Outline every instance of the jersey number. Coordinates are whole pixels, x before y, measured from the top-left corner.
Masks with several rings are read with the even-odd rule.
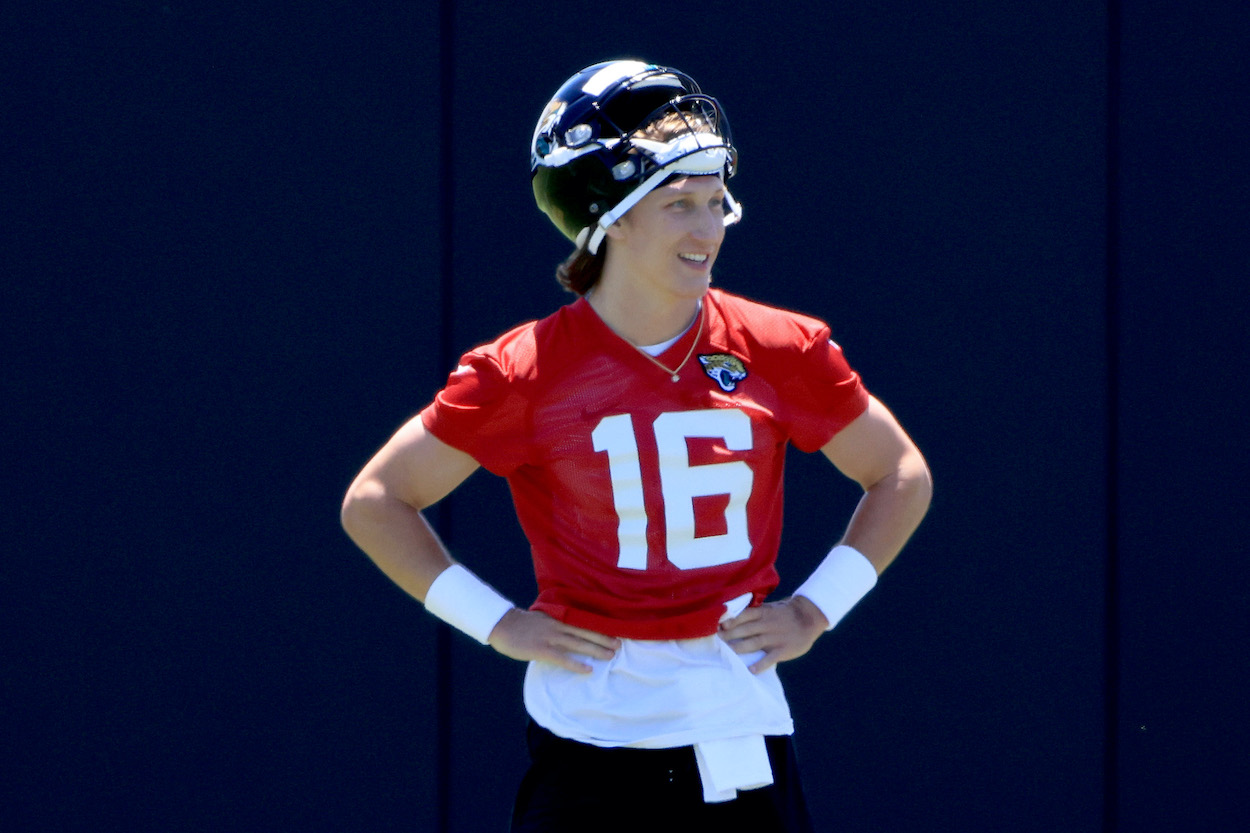
[[[749,416],[735,408],[663,413],[652,424],[658,452],[658,470],[666,522],[666,548],[668,560],[682,570],[717,566],[747,559],[752,548],[747,533],[747,503],[753,484],[753,472],[743,460],[691,466],[686,440],[694,437],[721,439],[729,451],[744,451],[752,448],[752,431]],[[596,452],[607,452],[614,506],[618,518],[619,568],[645,570],[647,565],[647,519],[643,494],[643,477],[632,415],[622,414],[603,418],[591,434]],[[725,511],[726,531],[718,535],[695,537],[695,497],[729,496]]]

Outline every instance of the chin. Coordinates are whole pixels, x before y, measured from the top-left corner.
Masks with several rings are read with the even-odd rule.
[[[695,300],[702,298],[710,288],[711,283],[710,279],[697,283],[685,282],[675,290],[675,294],[680,297]]]
[[[688,273],[679,277],[675,284],[679,292],[685,293],[687,292],[694,293],[700,296],[705,293],[712,283],[712,275],[710,270],[701,274],[692,274]]]

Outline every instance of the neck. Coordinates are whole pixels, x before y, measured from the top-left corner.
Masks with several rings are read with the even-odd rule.
[[[605,285],[602,281],[585,296],[588,302],[603,321],[616,333],[636,346],[646,346],[663,342],[680,335],[691,325],[699,308],[701,297],[658,298],[653,296],[615,291],[611,285]]]

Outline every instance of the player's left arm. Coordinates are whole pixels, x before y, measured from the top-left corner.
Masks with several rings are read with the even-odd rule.
[[[932,492],[932,478],[924,457],[892,413],[874,396],[865,412],[836,434],[820,451],[845,475],[860,484],[864,491],[840,543],[859,551],[879,575],[895,559],[917,527],[928,509]],[[799,595],[753,608],[722,624],[721,635],[741,654],[765,650],[765,655],[751,667],[755,673],[806,653],[831,624],[818,607],[805,596]]]
[[[867,410],[831,439],[820,451],[844,474],[859,483],[864,492],[841,542],[855,548],[870,560],[879,575],[895,559],[918,526],[928,509],[932,492],[932,477],[923,455],[890,411],[876,397],[871,397]]]

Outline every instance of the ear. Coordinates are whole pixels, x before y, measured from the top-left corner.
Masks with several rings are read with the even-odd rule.
[[[605,229],[605,235],[610,238],[620,240],[625,234],[629,216],[628,213],[616,221]]]
[[[619,218],[604,230],[604,234],[615,240],[619,240],[629,233],[630,225],[630,214],[627,210],[625,214]]]

